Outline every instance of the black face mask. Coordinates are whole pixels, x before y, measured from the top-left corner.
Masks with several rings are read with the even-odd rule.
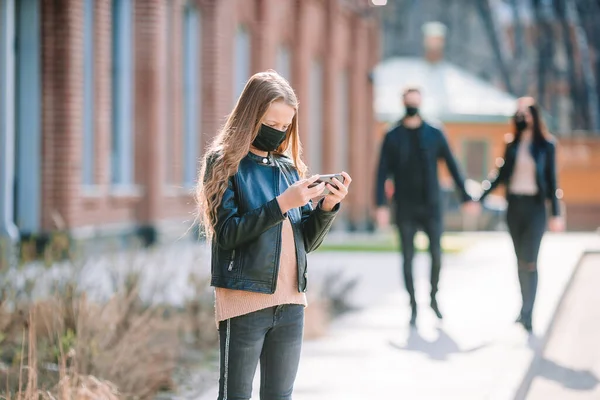
[[[520,131],[524,130],[528,125],[525,119],[522,115],[515,115],[514,119],[515,121],[516,128]]]
[[[410,106],[405,106],[406,110],[406,115],[410,117],[417,115],[419,111],[418,107]]]
[[[286,137],[286,131],[280,131],[264,124],[263,123],[257,136],[253,142],[252,145],[259,150],[269,152],[274,151],[282,144]]]

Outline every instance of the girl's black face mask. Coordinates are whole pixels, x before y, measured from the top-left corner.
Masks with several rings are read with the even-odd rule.
[[[281,131],[264,124],[262,124],[258,134],[252,144],[256,149],[263,151],[271,152],[276,150],[282,144],[286,137],[287,131]]]
[[[514,118],[516,127],[520,131],[525,129],[528,125],[526,121],[524,116],[521,114],[515,114]]]

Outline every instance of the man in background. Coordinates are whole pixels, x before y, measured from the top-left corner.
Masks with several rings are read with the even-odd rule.
[[[398,227],[403,257],[403,272],[406,289],[410,297],[411,313],[410,325],[416,325],[417,309],[413,277],[414,238],[418,230],[422,230],[429,237],[431,260],[431,282],[430,305],[438,318],[443,319],[437,301],[438,288],[441,266],[441,238],[443,231],[443,217],[440,188],[438,176],[438,159],[444,160],[460,193],[465,211],[476,215],[480,210],[479,203],[474,202],[465,189],[465,182],[442,131],[425,122],[419,113],[422,98],[420,89],[411,86],[403,91],[403,101],[407,112],[396,126],[387,133],[382,144],[376,180],[377,223],[381,229],[389,224],[390,215],[385,194],[385,182],[390,177],[394,183],[395,222]]]

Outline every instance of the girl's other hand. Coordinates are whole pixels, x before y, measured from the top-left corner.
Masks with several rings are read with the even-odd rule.
[[[334,185],[327,184],[330,194],[326,195],[321,206],[324,211],[332,211],[334,207],[344,199],[348,193],[349,186],[352,181],[350,175],[345,172],[341,173],[344,178],[344,183],[338,180],[337,189]]]
[[[561,217],[552,217],[549,221],[549,230],[552,232],[561,232],[565,230],[565,226],[564,219]]]

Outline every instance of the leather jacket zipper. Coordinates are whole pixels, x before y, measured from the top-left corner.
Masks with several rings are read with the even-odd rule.
[[[232,272],[234,263],[235,257],[235,250],[233,250],[230,262],[229,261],[228,271]]]
[[[272,293],[275,293],[277,286],[277,279],[279,272],[281,256],[282,236],[282,229],[283,223],[278,224],[277,233],[278,240],[276,244],[275,268],[272,283]],[[273,176],[275,188],[275,192],[281,194],[279,182],[280,176],[281,173],[285,179],[285,175],[280,166],[279,163],[276,163],[276,168],[273,168]]]

